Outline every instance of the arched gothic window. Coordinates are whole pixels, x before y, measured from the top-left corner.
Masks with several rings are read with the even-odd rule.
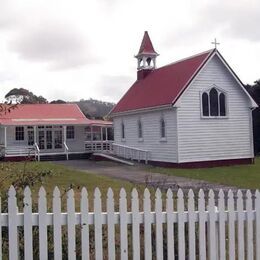
[[[165,138],[166,136],[166,131],[165,122],[164,118],[161,118],[160,123],[160,128],[161,138]]]
[[[124,139],[125,139],[125,126],[123,121],[121,124],[121,138]]]
[[[138,138],[143,138],[143,134],[142,123],[140,119],[138,121]]]
[[[222,117],[226,116],[226,98],[225,94],[221,91],[213,87],[209,90],[202,93],[202,115],[205,117]]]

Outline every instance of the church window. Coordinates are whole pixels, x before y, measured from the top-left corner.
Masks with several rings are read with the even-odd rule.
[[[220,112],[220,116],[226,116],[226,107],[225,100],[225,96],[222,92],[219,96]]]
[[[202,104],[202,115],[205,117],[225,117],[226,115],[226,94],[214,87],[209,90],[202,93],[202,98],[201,96]]]
[[[218,109],[219,105],[218,98],[218,93],[216,89],[214,88],[212,88],[209,93],[210,101],[210,116],[218,116]]]
[[[204,92],[202,95],[202,108],[203,116],[209,116],[209,106],[208,97],[208,93]]]
[[[143,134],[142,123],[140,119],[138,121],[138,137],[139,139],[143,138]]]
[[[166,131],[165,122],[164,118],[161,118],[160,123],[160,128],[161,138],[165,138],[166,136]]]
[[[121,138],[124,139],[125,139],[125,126],[123,122],[121,124]]]

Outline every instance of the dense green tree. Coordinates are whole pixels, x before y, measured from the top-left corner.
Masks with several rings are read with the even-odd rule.
[[[46,99],[42,96],[38,96],[26,89],[22,88],[14,88],[5,95],[5,97],[8,102],[26,104],[41,104],[48,103],[47,99]]]
[[[259,107],[255,109],[252,114],[253,114],[253,126],[254,142],[255,154],[259,154],[260,152],[260,109]],[[247,90],[259,106],[260,106],[260,79],[256,81],[255,81],[253,85],[247,85],[245,86]]]

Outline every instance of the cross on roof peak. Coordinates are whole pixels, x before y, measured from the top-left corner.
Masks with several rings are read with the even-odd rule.
[[[210,43],[215,45],[215,49],[217,49],[217,45],[220,45],[219,41],[218,43],[217,41],[216,37],[213,42]]]

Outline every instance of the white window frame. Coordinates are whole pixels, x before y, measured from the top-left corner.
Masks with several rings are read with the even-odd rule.
[[[143,124],[141,119],[139,118],[137,122],[137,132],[138,140],[139,142],[143,142],[144,138],[143,140]],[[141,137],[140,134],[140,129],[141,131]],[[141,125],[141,129],[140,127]]]
[[[228,94],[226,91],[220,88],[214,84],[211,87],[205,90],[200,92],[200,106],[201,118],[206,119],[227,119],[229,117]],[[210,98],[209,93],[213,87],[214,88],[217,90],[218,94],[218,99],[219,101],[219,96],[222,92],[225,96],[225,107],[226,115],[224,116],[219,116],[221,115],[215,116],[211,116],[210,113]],[[208,102],[209,116],[204,116],[203,114],[203,110],[202,97],[203,93],[207,93],[208,95]],[[220,114],[220,106],[219,104],[218,109],[219,109],[218,114]]]
[[[75,140],[75,127],[76,126],[70,125],[66,127],[66,139],[69,140]],[[69,134],[73,133],[73,137],[68,136]],[[73,131],[69,130],[69,128],[73,129]]]
[[[20,142],[26,141],[25,140],[25,127],[23,126],[16,126],[15,129],[15,141]],[[22,134],[23,136],[23,138],[21,139],[19,139],[21,138],[17,139],[17,134]],[[21,131],[17,132],[19,131],[16,129],[20,128],[23,130]]]
[[[121,141],[125,142],[126,140],[126,136],[125,125],[124,121],[121,121],[120,127],[121,137]]]
[[[162,142],[166,142],[167,140],[166,125],[166,121],[164,116],[163,115],[160,117],[159,124],[160,140]],[[162,135],[162,121],[164,121],[164,138]]]

